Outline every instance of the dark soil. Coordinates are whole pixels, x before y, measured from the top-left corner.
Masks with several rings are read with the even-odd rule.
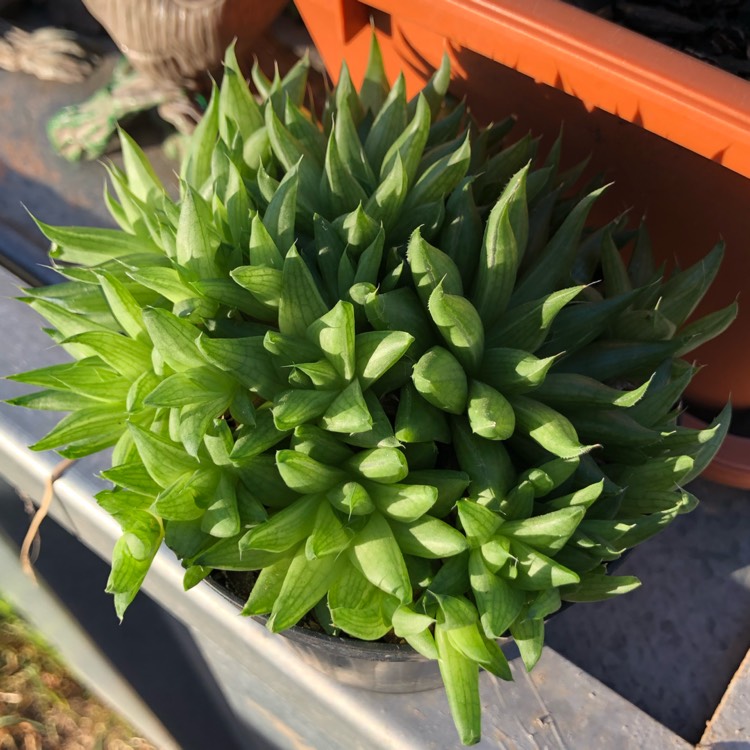
[[[750,79],[750,56],[748,49],[750,38],[750,0],[664,0],[652,2],[630,2],[622,0],[564,0],[571,4],[605,18],[745,79]]]

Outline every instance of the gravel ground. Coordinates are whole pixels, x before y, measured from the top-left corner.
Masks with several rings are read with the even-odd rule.
[[[140,750],[155,750],[153,745],[138,736],[113,712],[94,697],[71,676],[48,645],[0,597],[0,750],[125,750],[129,748]]]

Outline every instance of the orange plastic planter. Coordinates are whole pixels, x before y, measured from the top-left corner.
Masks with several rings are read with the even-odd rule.
[[[334,74],[346,58],[355,81],[361,80],[366,65],[372,19],[388,71],[394,78],[403,69],[412,93],[422,86],[446,50],[452,59],[455,94],[466,95],[473,112],[485,122],[515,113],[520,133],[530,129],[550,145],[564,122],[566,159],[571,163],[591,155],[591,169],[615,181],[598,210],[606,219],[631,206],[634,220],[646,214],[655,248],[669,264],[689,265],[707,252],[720,237],[727,242],[727,254],[719,277],[697,313],[707,312],[731,303],[750,281],[750,83],[556,0],[381,0],[295,0],[298,8],[329,70]],[[690,386],[688,397],[708,407],[721,407],[730,395],[736,408],[750,408],[750,348],[744,339],[750,324],[750,305],[740,302],[740,318],[725,334],[698,350],[696,358],[705,366]]]

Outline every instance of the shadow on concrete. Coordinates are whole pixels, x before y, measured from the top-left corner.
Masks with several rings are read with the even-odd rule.
[[[697,743],[750,644],[750,518],[748,493],[699,480],[690,489],[702,502],[692,514],[678,517],[669,529],[632,552],[617,573],[639,576],[643,585],[633,593],[606,602],[577,605],[551,620],[547,629],[547,644],[691,743]]]
[[[109,226],[113,224],[105,215],[94,213],[90,208],[68,204],[65,196],[42,183],[11,169],[4,168],[0,162],[0,263],[29,285],[54,283],[62,278],[49,267],[48,251],[49,243],[36,226],[31,216],[53,225]],[[104,175],[102,169],[102,185]]]

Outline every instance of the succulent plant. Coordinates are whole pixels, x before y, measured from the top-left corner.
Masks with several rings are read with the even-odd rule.
[[[635,577],[609,575],[607,565],[693,507],[696,500],[682,487],[709,462],[727,430],[727,412],[702,432],[678,426],[679,398],[696,368],[680,357],[730,324],[735,306],[686,323],[719,267],[720,245],[696,265],[669,275],[654,267],[646,230],[629,230],[624,216],[597,228],[586,227],[589,210],[603,188],[578,187],[583,167],[561,171],[559,140],[543,162],[530,135],[508,143],[512,120],[479,128],[464,106],[446,97],[450,74],[446,61],[416,99],[407,100],[403,75],[390,87],[376,43],[359,93],[344,67],[320,119],[304,103],[306,61],[272,82],[254,68],[258,104],[228,50],[223,83],[215,90],[181,171],[180,198],[173,202],[135,142],[121,132],[124,171],[108,166],[113,192],[104,198],[121,230],[38,226],[53,244],[52,255],[67,282],[27,291],[26,302],[51,323],[50,335],[74,360],[12,377],[42,389],[12,401],[21,406],[71,412],[33,448],[76,458],[113,446],[112,467],[102,475],[114,485],[96,498],[122,525],[108,585],[120,617],[136,594],[162,541],[183,561],[187,588],[217,569],[259,572],[243,613],[268,616],[268,628],[284,631],[313,610],[324,629],[373,640],[392,632],[427,657],[438,660],[461,741],[472,744],[480,737],[479,667],[508,680],[512,674],[497,638],[512,635],[529,670],[541,655],[545,619],[565,602],[604,599],[636,588]]]

